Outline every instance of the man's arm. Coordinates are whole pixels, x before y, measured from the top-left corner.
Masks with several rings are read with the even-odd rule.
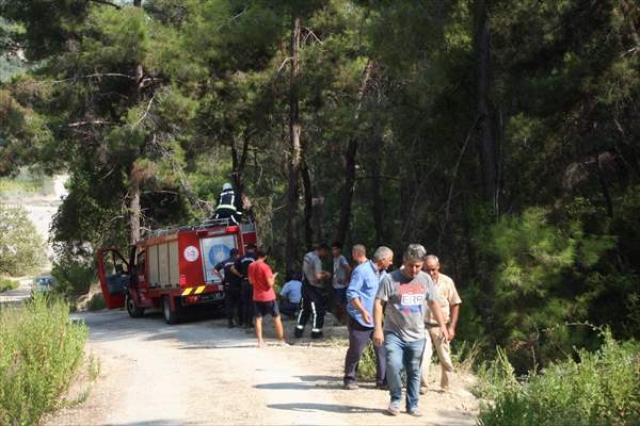
[[[383,317],[383,302],[380,298],[376,298],[374,305],[374,323],[373,342],[375,346],[381,346],[384,342],[384,335],[382,327]]]
[[[445,321],[444,320],[444,316],[440,304],[435,300],[428,300],[427,302],[428,306],[435,318],[440,327],[442,333],[444,338],[448,341],[449,340],[449,336]]]
[[[270,288],[273,288],[275,284],[275,281],[276,275],[274,274],[270,271],[270,272],[269,276],[266,277],[267,283]]]
[[[454,339],[459,315],[460,304],[455,304],[450,307],[450,323],[448,329],[449,335],[449,339],[450,341]]]
[[[349,282],[352,275],[353,269],[349,263],[348,263],[345,258],[344,262],[345,274],[345,279],[348,283]]]
[[[330,278],[331,274],[329,272],[325,271],[322,270],[322,264],[321,260],[318,258],[314,260],[313,269],[314,267],[314,275],[316,280],[321,281],[325,279],[326,278]]]
[[[289,282],[287,282],[283,287],[280,292],[280,296],[287,298],[289,293],[291,292],[291,286]]]
[[[363,282],[362,273],[355,272],[352,276],[347,289],[347,298],[352,306],[360,312],[362,316],[365,323],[370,324],[372,323],[372,319],[370,315],[364,308],[359,297]]]
[[[356,297],[350,300],[351,305],[361,313],[364,322],[371,325],[372,319],[371,317],[362,304],[359,298],[357,297]]]
[[[236,267],[237,264],[234,264],[230,269],[233,274],[240,278],[243,278],[243,276],[238,270]]]

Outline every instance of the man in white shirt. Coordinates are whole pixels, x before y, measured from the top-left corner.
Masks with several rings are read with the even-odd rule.
[[[431,276],[436,293],[436,299],[439,304],[447,326],[448,338],[444,338],[433,313],[429,311],[425,317],[425,327],[427,331],[427,343],[422,364],[422,380],[420,393],[424,394],[427,388],[432,354],[435,347],[441,367],[441,377],[440,386],[443,391],[448,391],[451,377],[453,373],[453,368],[449,341],[453,339],[455,335],[461,301],[453,280],[440,272],[440,265],[438,257],[433,254],[426,257],[423,270]]]

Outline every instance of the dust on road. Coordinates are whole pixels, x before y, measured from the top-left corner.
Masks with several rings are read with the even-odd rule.
[[[346,347],[328,343],[303,341],[293,346],[283,347],[275,345],[260,349],[255,346],[255,337],[241,329],[227,329],[223,320],[198,321],[174,326],[166,326],[159,315],[148,315],[140,319],[132,319],[123,311],[80,314],[91,330],[88,351],[101,359],[101,373],[86,402],[77,407],[63,410],[45,422],[48,426],[69,425],[202,425],[206,424],[263,425],[302,424],[361,425],[408,425],[418,424],[441,425],[475,425],[476,400],[463,388],[469,384],[459,377],[450,395],[431,392],[421,397],[420,405],[426,415],[418,420],[404,413],[395,418],[383,414],[388,402],[388,392],[374,389],[373,383],[363,383],[358,391],[342,390],[342,371]]]

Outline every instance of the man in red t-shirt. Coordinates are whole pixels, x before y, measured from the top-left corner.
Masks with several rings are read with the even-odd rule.
[[[266,262],[267,254],[261,249],[256,251],[257,259],[249,265],[247,274],[249,282],[253,287],[253,297],[255,308],[255,328],[259,347],[265,346],[262,336],[262,317],[269,314],[273,317],[276,333],[278,338],[281,343],[285,343],[283,327],[278,306],[276,299],[276,295],[273,288],[275,281],[275,276],[270,267]]]

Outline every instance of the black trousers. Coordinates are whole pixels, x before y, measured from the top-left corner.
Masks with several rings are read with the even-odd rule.
[[[359,364],[363,353],[371,340],[372,342],[373,327],[365,327],[358,322],[349,315],[348,316],[349,346],[345,359],[345,365],[344,384],[355,383]],[[384,385],[386,381],[386,353],[384,345],[379,347],[373,346],[376,359],[376,385]]]
[[[245,278],[242,282],[241,293],[241,304],[242,308],[241,311],[242,312],[240,321],[241,325],[252,326],[252,323],[254,315],[253,288]]]
[[[312,335],[317,334],[322,332],[326,310],[326,306],[323,288],[314,287],[304,282],[302,289],[302,308],[299,314],[298,321],[296,328],[301,331],[303,330],[310,318],[311,319]]]
[[[239,322],[241,325],[243,320],[242,315],[241,291],[241,287],[237,285],[233,286],[231,285],[225,284],[225,308],[226,316],[227,320],[231,323],[235,318],[237,313]]]
[[[288,300],[286,300],[279,304],[280,312],[285,315],[292,318],[294,317],[296,312],[298,311],[300,307],[300,303],[293,303]]]
[[[213,219],[223,219],[228,218],[232,224],[238,225],[241,220],[241,214],[233,210],[229,209],[221,208],[223,209],[217,209],[214,214]]]

